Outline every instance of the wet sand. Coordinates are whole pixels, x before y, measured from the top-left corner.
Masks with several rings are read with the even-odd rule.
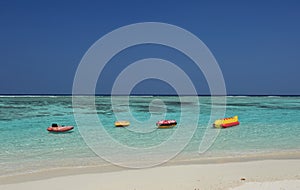
[[[139,169],[135,170],[129,169],[121,169],[117,167],[107,169],[99,168],[88,168],[66,169],[46,171],[34,174],[28,174],[16,177],[2,177],[0,181],[0,189],[3,190],[32,190],[39,189],[50,190],[54,189],[59,190],[69,189],[76,190],[98,190],[102,189],[109,190],[114,190],[118,189],[127,190],[151,190],[155,189],[190,190],[217,190],[232,189],[236,190],[261,189],[271,190],[278,189],[299,189],[300,185],[300,159],[286,159],[284,160],[266,160],[237,162],[205,164],[192,164],[163,166],[145,169]]]

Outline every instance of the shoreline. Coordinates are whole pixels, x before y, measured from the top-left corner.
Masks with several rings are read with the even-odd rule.
[[[282,160],[265,160],[253,161],[231,162],[224,163],[202,164],[165,165],[152,168],[140,169],[125,169],[114,166],[116,170],[103,171],[98,168],[80,168],[75,172],[72,170],[64,169],[60,171],[51,171],[55,173],[53,177],[50,171],[31,175],[29,174],[22,176],[24,181],[16,181],[16,178],[6,179],[8,183],[4,183],[3,177],[0,184],[0,189],[7,190],[23,189],[27,190],[32,189],[66,189],[70,188],[74,190],[87,189],[138,189],[142,190],[155,189],[173,189],[177,190],[194,189],[227,189],[237,187],[246,183],[253,182],[269,182],[287,180],[296,180],[295,185],[300,185],[300,159],[286,159]],[[88,184],[88,188],[83,186]]]
[[[58,167],[43,169],[27,172],[14,174],[4,175],[0,176],[0,185],[6,184],[19,183],[30,181],[44,180],[44,179],[60,177],[85,174],[104,173],[116,172],[129,170],[143,170],[141,169],[135,169],[127,168],[115,165],[108,163],[104,164],[94,165],[76,166]],[[178,156],[174,159],[156,166],[149,168],[166,167],[178,166],[201,165],[221,164],[240,163],[254,162],[265,161],[271,161],[269,160],[277,161],[300,160],[300,151],[283,151],[281,152],[276,152],[262,153],[242,155],[237,156],[233,157],[231,156],[215,157],[216,156],[210,157],[190,158],[183,155]],[[148,167],[144,169],[149,169]]]

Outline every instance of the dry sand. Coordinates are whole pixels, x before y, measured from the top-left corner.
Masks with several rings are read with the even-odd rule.
[[[264,182],[259,182],[245,183],[247,184],[231,189],[234,190],[299,190],[300,188],[300,180],[282,180],[282,181]]]
[[[132,170],[127,170],[99,173],[76,174],[64,176],[48,178],[45,173],[38,174],[40,179],[37,179],[24,176],[24,182],[15,182],[12,177],[6,178],[1,178],[0,190],[54,190],[65,190],[69,189],[76,190],[163,190],[220,190],[228,189],[239,190],[275,190],[280,189],[293,190],[300,189],[300,159],[288,159],[286,160],[268,160],[244,162],[238,162],[215,164],[177,165],[169,166],[164,166],[146,169]]]

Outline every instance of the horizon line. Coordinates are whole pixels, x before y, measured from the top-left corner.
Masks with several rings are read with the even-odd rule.
[[[77,94],[59,93],[48,93],[50,94],[42,93],[28,93],[20,94],[22,93],[14,94],[7,93],[3,94],[0,94],[0,96],[194,96],[196,95],[186,94],[181,95],[175,94],[129,94],[131,95],[125,94]],[[288,96],[300,96],[300,94],[224,94],[226,95],[219,94],[215,95],[207,94],[197,94],[197,96]]]

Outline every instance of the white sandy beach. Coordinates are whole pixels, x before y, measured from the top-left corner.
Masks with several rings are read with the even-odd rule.
[[[119,189],[126,190],[166,190],[170,189],[175,190],[221,190],[225,189],[240,190],[248,190],[252,189],[261,190],[273,190],[280,189],[293,190],[300,189],[300,160],[296,159],[285,160],[268,160],[244,162],[237,162],[214,164],[203,164],[164,166],[146,169],[132,170],[126,170],[102,173],[87,173],[48,178],[46,174],[40,173],[41,180],[24,176],[24,182],[15,182],[12,177],[1,179],[2,185],[0,185],[0,190],[17,190],[21,189],[26,190],[63,190],[67,189],[78,190],[115,190]],[[41,175],[45,175],[44,180]]]

